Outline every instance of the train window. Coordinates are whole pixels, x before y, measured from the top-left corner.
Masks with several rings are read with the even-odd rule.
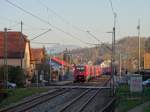
[[[80,71],[84,71],[85,70],[84,66],[77,66],[76,69]]]

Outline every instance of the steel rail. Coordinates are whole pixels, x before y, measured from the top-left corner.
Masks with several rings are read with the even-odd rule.
[[[106,104],[107,105],[103,107],[99,112],[110,112],[111,106],[113,106],[114,102],[118,99],[115,98],[113,98]]]
[[[64,112],[68,107],[74,103],[80,98],[91,90],[92,89],[88,89],[81,94],[72,100],[60,109],[59,110],[58,112]]]
[[[95,98],[93,97],[97,97],[95,96],[103,89],[98,89],[93,96],[92,96],[79,108],[78,112],[82,112],[87,105]]]
[[[60,109],[59,110],[58,112],[63,112],[70,106],[74,103],[80,98],[84,95],[86,94],[91,90],[93,89],[89,89],[84,92],[79,96],[78,96],[72,100],[70,101],[72,102],[70,102]],[[87,105],[91,102],[96,95],[103,89],[101,88],[99,88],[95,93],[94,95],[93,95],[89,98],[88,99],[79,109],[77,112],[82,112],[83,110],[86,106]],[[108,85],[106,84],[110,81],[110,77],[103,85],[103,86]]]
[[[49,100],[58,96],[67,92],[71,90],[72,89],[62,90],[61,89],[59,90],[57,92],[57,90],[48,94],[41,96],[40,96],[36,98],[34,98],[25,102],[21,103],[17,105],[13,106],[12,107],[1,110],[0,111],[1,112],[23,112],[28,110],[36,106]]]
[[[29,102],[37,99],[41,97],[45,96],[49,94],[51,94],[59,90],[53,90],[55,91],[48,92],[44,94],[42,94],[38,96],[32,98],[28,100],[17,104],[12,106],[8,107],[5,108],[0,110],[0,112],[2,112],[9,109],[9,110],[14,108],[25,104]]]
[[[79,109],[78,112],[82,112],[87,105],[94,99],[94,96],[95,98],[97,94],[101,91],[102,91],[102,88],[101,88],[97,90],[94,95],[89,98]],[[107,83],[111,80],[109,78],[104,84],[104,86],[108,84]]]

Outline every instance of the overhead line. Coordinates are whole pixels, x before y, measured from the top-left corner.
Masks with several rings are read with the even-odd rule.
[[[114,9],[113,5],[112,0],[109,0],[111,8],[114,18],[114,25],[115,27],[117,23],[118,27],[117,30],[118,28],[118,32],[120,35],[120,26],[117,18],[118,18],[116,11]]]
[[[38,35],[31,39],[30,38],[31,41],[47,33],[52,30],[50,29],[48,29],[48,30]]]
[[[62,16],[53,10],[53,9],[49,8],[47,5],[44,4],[41,0],[38,0],[40,2],[40,5],[42,5],[45,8],[51,11],[57,17],[62,21],[68,25],[77,30],[82,32],[81,32],[88,33],[84,30],[75,25],[68,21],[67,19],[66,19]],[[36,0],[37,1],[37,0]],[[47,12],[48,13],[48,12]],[[48,15],[49,15],[49,14]],[[96,40],[97,40],[97,39]]]
[[[11,28],[10,29],[19,25],[20,25],[20,22],[16,23],[13,25],[11,25],[7,28]]]
[[[38,0],[42,6],[48,9],[49,10],[62,21],[67,24],[71,26],[75,29],[76,29],[85,33],[86,31],[80,28],[75,25],[74,25],[62,16],[52,9],[50,8],[46,5],[40,0]]]
[[[111,9],[113,13],[113,16],[115,12],[113,7],[112,0],[109,0],[111,7]]]
[[[59,31],[63,32],[64,33],[70,37],[73,37],[71,38],[76,39],[85,44],[89,44],[86,42],[85,42],[82,40],[78,38],[70,33],[63,30],[62,29],[51,24],[47,21],[46,21],[38,16],[37,16],[32,13],[28,11],[27,11],[19,6],[13,3],[8,0],[4,0],[13,6],[28,14],[42,22],[49,25],[54,28],[58,30]]]
[[[94,35],[89,31],[86,32],[93,37],[93,38],[99,42],[101,41]]]
[[[31,43],[38,44],[56,44],[54,45],[58,44],[57,45],[60,43],[50,43],[40,42],[36,42],[32,41]]]
[[[50,24],[46,21],[39,17],[24,9],[17,5],[12,2],[8,1],[10,0],[4,0],[13,6],[19,9],[28,14],[41,21],[42,22],[43,22],[47,24],[52,25]]]

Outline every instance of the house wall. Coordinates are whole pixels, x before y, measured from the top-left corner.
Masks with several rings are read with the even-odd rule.
[[[30,53],[29,42],[26,43],[26,44],[24,57],[23,60],[23,68],[26,69],[30,69]]]
[[[145,53],[144,56],[144,69],[150,69],[150,53]]]
[[[25,54],[23,55],[25,55],[23,59],[22,60],[22,65],[23,69],[28,70],[26,69],[30,69],[30,51],[29,44],[27,41],[25,49]],[[11,58],[7,59],[7,63],[8,65],[17,66],[21,66],[21,59],[9,59]],[[0,65],[3,65],[4,63],[4,59],[0,59]]]
[[[20,59],[7,59],[7,61],[8,65],[19,66],[21,65],[21,63]],[[0,65],[3,65],[4,63],[4,59],[0,59]]]

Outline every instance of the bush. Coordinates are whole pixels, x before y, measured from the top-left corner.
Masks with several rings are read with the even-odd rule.
[[[13,66],[8,66],[8,81],[12,82],[17,84],[17,86],[22,87],[24,85],[25,81],[25,75],[23,69],[21,69],[18,65],[17,67]],[[5,66],[1,66],[0,69],[0,78],[3,80],[7,79],[6,78],[6,76],[4,76],[4,70]]]

